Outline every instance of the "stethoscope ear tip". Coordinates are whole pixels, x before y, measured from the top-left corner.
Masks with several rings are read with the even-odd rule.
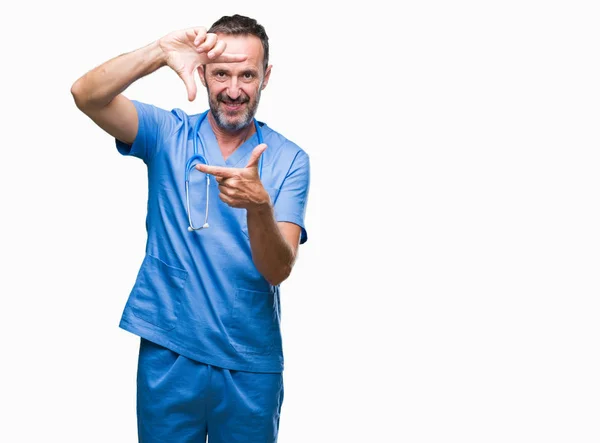
[[[193,228],[190,226],[188,226],[188,231],[191,232],[193,231]]]

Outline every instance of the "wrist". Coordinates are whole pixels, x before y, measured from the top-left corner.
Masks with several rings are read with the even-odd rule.
[[[149,45],[150,57],[157,65],[158,68],[162,67],[167,65],[167,57],[166,53],[163,48],[161,43],[161,39],[159,39]]]
[[[263,202],[255,204],[247,208],[248,215],[251,216],[261,217],[268,216],[273,216],[273,208],[271,204],[270,198],[269,198]]]

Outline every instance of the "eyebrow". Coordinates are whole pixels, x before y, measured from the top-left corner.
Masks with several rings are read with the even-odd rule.
[[[211,71],[210,72],[211,74],[221,72],[228,74],[231,74],[231,70],[227,68],[223,67],[212,67]],[[248,68],[241,71],[241,75],[247,74],[247,73],[255,75],[258,75],[258,70],[250,68]]]

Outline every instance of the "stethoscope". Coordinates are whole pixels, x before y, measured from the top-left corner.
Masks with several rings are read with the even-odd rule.
[[[185,174],[186,206],[189,224],[188,229],[191,232],[200,230],[209,227],[208,221],[209,201],[209,191],[210,183],[209,174],[206,174],[206,203],[204,224],[199,227],[194,227],[191,216],[189,194],[189,176],[193,167],[195,170],[196,160],[206,165],[210,164],[206,159],[206,150],[199,133],[200,126],[208,114],[208,109],[199,117],[194,127],[193,140],[194,155],[187,160]],[[263,141],[262,132],[256,119],[253,119],[258,139],[258,143],[262,145]],[[259,177],[262,178],[262,155],[259,160]],[[198,152],[198,141],[199,139],[202,149],[202,156]]]

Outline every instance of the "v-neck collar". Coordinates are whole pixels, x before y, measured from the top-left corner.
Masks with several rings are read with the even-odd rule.
[[[226,160],[224,159],[217,140],[207,115],[201,125],[198,136],[201,138],[206,150],[206,159],[211,165],[229,167],[244,167],[246,164],[240,164],[241,160],[245,158],[258,144],[258,135],[256,130],[244,143],[234,150]]]

